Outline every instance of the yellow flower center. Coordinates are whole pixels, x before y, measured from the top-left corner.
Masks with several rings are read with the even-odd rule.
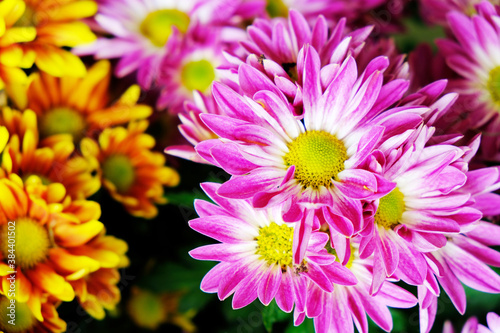
[[[36,11],[31,8],[28,6],[26,6],[25,10],[22,16],[17,20],[13,26],[16,27],[33,27],[37,26],[39,20]]]
[[[489,78],[487,84],[487,88],[491,96],[491,97],[495,104],[500,105],[500,66],[498,66],[491,70],[489,74]]]
[[[198,61],[192,61],[185,64],[182,68],[181,75],[181,79],[184,86],[189,90],[198,90],[205,93],[215,79],[215,72],[214,68],[210,62],[203,59]]]
[[[5,261],[12,257],[13,253],[16,265],[24,269],[30,269],[47,258],[49,248],[51,247],[51,243],[47,229],[31,218],[24,217],[18,218],[15,222],[15,226],[8,224],[3,225],[0,229],[0,249]]]
[[[78,112],[69,108],[62,107],[58,108],[55,108],[49,111],[40,118],[40,133],[42,137],[46,137],[58,134],[71,134],[76,141],[83,136],[86,126],[83,116]]]
[[[10,300],[4,297],[0,297],[0,331],[10,332],[14,333],[19,332],[24,332],[30,329],[36,324],[36,320],[31,311],[26,303],[21,303],[17,302],[13,303],[12,304]],[[15,314],[15,320],[9,323],[12,319],[13,316],[8,316],[11,314]],[[12,310],[13,304],[14,304],[16,310]]]
[[[259,236],[256,237],[257,243],[257,254],[270,265],[274,263],[279,265],[285,270],[287,266],[292,267],[293,259],[293,233],[294,229],[285,224],[279,225],[274,222],[272,222],[269,226],[263,227],[259,231]]]
[[[332,248],[330,240],[326,243],[325,248],[328,253],[333,255],[337,258],[335,260],[340,263],[341,263],[335,249],[333,248]],[[355,249],[351,246],[351,253],[348,261],[344,267],[351,268],[353,262],[355,258],[354,252],[355,254]]]
[[[385,196],[380,199],[379,205],[377,211],[375,215],[375,223],[387,229],[390,229],[398,225],[401,219],[402,215],[405,210],[404,196],[397,187]]]
[[[333,135],[324,131],[307,131],[298,136],[295,140],[288,145],[289,151],[284,157],[284,161],[287,166],[295,165],[295,178],[302,184],[304,188],[310,187],[317,188],[321,186],[327,187],[332,186],[332,179],[336,179],[338,173],[344,170],[344,163],[348,158],[346,149],[342,141],[339,140]]]
[[[175,26],[181,33],[185,33],[188,29],[190,18],[186,13],[175,9],[162,9],[149,13],[140,25],[140,32],[152,42],[156,47],[163,47],[167,42],[173,32],[172,27]]]
[[[146,328],[155,329],[166,320],[167,313],[166,308],[161,297],[150,292],[146,291],[140,291],[132,296],[128,303],[128,311],[132,318],[138,326]]]
[[[288,7],[284,4],[282,0],[268,0],[267,3],[266,10],[268,14],[272,17],[287,17],[288,15]]]
[[[119,154],[115,154],[117,155],[112,155],[106,159],[102,165],[103,177],[113,183],[117,189],[118,192],[123,193],[127,192],[130,188],[134,181],[136,176],[135,173],[135,169],[129,157]]]

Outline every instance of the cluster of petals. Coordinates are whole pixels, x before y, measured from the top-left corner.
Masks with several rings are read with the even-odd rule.
[[[483,132],[481,147],[479,154],[483,160],[497,161],[500,144],[498,137],[500,126],[498,114],[499,110],[498,82],[500,70],[500,63],[497,55],[500,50],[500,29],[498,8],[486,0],[474,5],[475,13],[472,17],[457,11],[450,11],[447,16],[448,24],[452,33],[452,37],[437,41],[441,56],[455,75],[450,79],[448,90],[458,92],[460,96],[451,113],[442,119],[437,125],[450,133],[455,132],[464,133],[469,130]]]
[[[495,333],[500,331],[500,316],[493,312],[489,312],[486,317],[488,327],[478,323],[477,317],[472,317],[469,319],[467,321],[460,332],[463,333]],[[452,323],[450,321],[446,321],[443,329],[443,333],[455,333]]]
[[[104,268],[116,268],[123,264],[128,265],[128,260],[124,258],[125,242],[104,235],[104,226],[98,219],[101,213],[99,203],[83,200],[72,200],[67,194],[63,186],[59,183],[44,185],[37,176],[30,176],[24,181],[15,174],[12,174],[0,180],[1,190],[3,194],[0,213],[0,236],[2,237],[0,259],[1,294],[9,298],[13,297],[8,289],[10,284],[8,280],[15,270],[16,292],[14,296],[17,302],[25,303],[29,309],[27,319],[33,317],[32,325],[44,321],[46,308],[45,303],[55,301],[73,301],[79,290],[72,285],[79,280],[87,278],[90,274]],[[8,226],[15,222],[17,236],[15,268],[9,259]],[[108,283],[117,283],[112,280]]]
[[[489,266],[498,266],[498,253],[489,247],[497,245],[497,227],[482,218],[498,215],[499,196],[492,193],[500,187],[497,167],[469,170],[469,164],[480,147],[480,135],[465,138],[456,132],[445,132],[440,125],[452,117],[458,96],[453,90],[458,85],[440,80],[417,89],[408,82],[415,74],[395,48],[391,39],[367,40],[371,27],[346,32],[344,19],[329,29],[329,23],[322,15],[312,22],[297,11],[290,9],[288,18],[258,19],[247,29],[248,39],[241,42],[245,53],[225,55],[229,62],[224,80],[213,84],[213,99],[196,95],[195,102],[186,104],[179,128],[195,149],[198,156],[187,146],[168,147],[166,152],[198,162],[213,164],[232,176],[221,185],[204,184],[203,188],[219,206],[201,202],[195,204],[200,218],[190,221],[191,228],[223,243],[199,248],[189,253],[196,259],[220,261],[202,281],[202,291],[217,292],[221,300],[234,293],[233,307],[239,308],[258,298],[267,305],[274,296],[282,311],[294,311],[295,325],[299,324],[307,317],[314,318],[316,332],[367,331],[366,313],[383,329],[392,330],[392,319],[387,307],[411,307],[418,302],[413,296],[391,283],[399,280],[418,287],[421,332],[428,332],[433,324],[441,285],[461,313],[465,311],[465,293],[460,283],[484,292],[498,293],[500,278]],[[286,282],[284,268],[274,267],[263,259],[255,216],[261,214],[273,222],[293,227],[293,259],[290,264],[296,270],[292,280]],[[325,288],[310,267],[314,263],[323,269],[336,262],[355,278],[355,283],[339,283],[330,278],[331,289]],[[492,5],[480,4],[474,20],[477,29],[497,22],[491,18],[481,21],[476,17],[494,14]],[[475,55],[445,40],[440,46],[446,45],[455,54],[450,66]],[[449,15],[452,28],[470,34],[473,28],[456,27],[466,18],[457,13]],[[312,253],[325,250],[334,258],[319,264]],[[288,283],[290,290],[288,308],[281,293]],[[307,281],[307,292],[302,297],[296,286]],[[464,71],[476,68],[470,62],[461,64]],[[315,144],[320,141],[329,143],[317,150]],[[487,42],[477,33],[477,45]],[[336,169],[323,180],[327,168]],[[330,161],[325,170],[322,154]],[[476,53],[483,49],[467,44]],[[485,36],[492,40],[493,31]],[[467,39],[457,37],[462,44]],[[326,244],[317,240],[325,237]]]

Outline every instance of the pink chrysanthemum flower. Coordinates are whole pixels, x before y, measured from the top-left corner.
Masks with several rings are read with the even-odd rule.
[[[327,292],[333,291],[333,285],[354,285],[357,281],[350,271],[335,261],[335,256],[328,253],[325,247],[329,236],[323,232],[313,232],[308,243],[304,260],[298,265],[293,263],[293,240],[297,233],[297,228],[290,224],[284,223],[277,209],[255,210],[248,200],[225,199],[216,193],[220,185],[213,183],[205,183],[201,185],[205,191],[218,205],[196,200],[195,206],[200,218],[189,221],[190,227],[199,232],[220,241],[221,243],[203,246],[191,251],[190,255],[196,259],[220,261],[204,278],[201,283],[201,289],[206,292],[217,292],[220,299],[222,300],[233,294],[233,308],[240,308],[249,304],[257,298],[266,306],[274,299],[283,311],[290,312],[295,304],[296,310],[302,313],[308,306],[307,298],[309,292],[308,283],[311,282]],[[314,301],[311,307],[321,307],[321,304]]]
[[[184,105],[184,110],[178,114],[181,123],[178,127],[179,131],[189,144],[176,145],[170,146],[165,149],[165,153],[199,163],[209,163],[196,153],[194,146],[203,141],[217,138],[216,134],[204,124],[200,117],[201,114],[222,114],[222,112],[211,95],[206,96],[196,91],[193,94],[193,101],[186,101]]]
[[[464,132],[469,129],[483,131],[481,154],[485,159],[500,160],[500,118],[499,114],[500,110],[500,59],[498,55],[500,51],[500,17],[497,9],[490,2],[484,1],[475,7],[478,13],[471,18],[459,12],[453,12],[448,15],[448,22],[456,40],[445,39],[436,41],[449,67],[461,77],[450,81],[449,89],[461,93],[452,114],[438,124],[442,127],[451,127],[450,131]]]
[[[301,14],[291,9],[288,21],[282,18],[271,21],[257,19],[249,29],[250,40],[241,42],[246,48],[243,55],[235,56],[226,55],[232,64],[228,67],[224,64],[225,70],[216,71],[226,78],[223,82],[232,86],[234,90],[238,91],[238,66],[246,62],[266,74],[298,109],[302,109],[302,97],[301,90],[295,82],[299,77],[297,70],[297,61],[299,50],[307,43],[311,43],[319,49],[322,56],[322,64],[325,65],[333,61],[341,62],[347,53],[352,54],[358,53],[370,31],[369,27],[361,29],[351,33],[350,37],[346,37],[345,28],[345,20],[341,20],[336,26],[333,32],[329,33],[329,29],[325,19],[321,16],[312,29]],[[195,92],[194,97],[194,103],[188,102],[179,116],[182,123],[179,127],[180,132],[190,143],[194,145],[205,140],[218,138],[202,121],[199,116],[204,113],[220,114],[225,115],[224,111],[219,108],[211,97]],[[165,81],[174,82],[170,84],[164,83],[162,85],[179,87],[178,76],[174,73],[180,71],[179,59],[169,59],[165,61],[167,65],[163,67]],[[187,145],[169,147],[165,150],[170,154],[198,162],[206,162],[194,153],[194,149]],[[179,104],[182,99],[169,93],[172,89],[164,88],[164,93],[160,99],[160,104]],[[225,52],[239,53],[239,51],[225,49]],[[365,66],[376,56],[366,60]],[[190,89],[180,89],[186,92]],[[188,101],[193,98],[185,97]]]
[[[323,311],[318,315],[310,310],[314,307],[308,307],[309,312],[295,313],[295,325],[300,324],[306,316],[314,318],[315,333],[354,333],[354,324],[360,333],[368,333],[368,324],[367,315],[380,327],[386,331],[392,331],[392,317],[388,307],[409,308],[417,304],[417,299],[409,292],[389,282],[385,283],[378,294],[374,296],[370,295],[369,288],[373,277],[371,259],[360,260],[356,250],[354,250],[349,261],[345,267],[349,269],[359,281],[355,286],[335,285],[333,292],[327,293],[314,286],[310,286],[310,292],[306,301],[322,303]]]
[[[362,259],[374,253],[374,278],[371,288],[371,293],[376,293],[386,278],[394,274],[409,284],[420,285],[424,282],[427,275],[427,264],[424,254],[441,248],[447,244],[447,234],[458,233],[461,228],[479,220],[482,216],[480,211],[472,207],[470,200],[470,193],[463,193],[458,190],[466,184],[467,175],[454,164],[461,165],[460,160],[464,155],[464,149],[447,144],[427,145],[435,130],[424,126],[415,132],[401,148],[386,155],[385,165],[382,166],[381,174],[387,179],[394,182],[396,186],[390,193],[378,200],[365,204],[365,228],[361,233],[360,249]],[[376,165],[372,160],[371,165]]]
[[[311,44],[319,54],[322,66],[332,63],[341,63],[347,55],[356,56],[362,48],[365,40],[371,32],[371,27],[365,27],[347,34],[346,27],[346,19],[341,19],[330,32],[325,16],[320,15],[312,26],[303,15],[294,10],[290,10],[288,19],[278,18],[271,20],[258,19],[247,29],[249,41],[240,42],[247,52],[243,60],[235,58],[232,59],[235,66],[245,62],[266,74],[285,94],[291,100],[298,104],[301,100],[300,90],[295,83],[302,87],[302,74],[297,66],[299,52],[305,44]]]
[[[444,247],[426,254],[426,259],[429,267],[424,285],[418,287],[420,314],[420,320],[421,332],[429,332],[434,321],[437,309],[437,298],[440,293],[439,283],[450,298],[458,311],[463,314],[466,308],[466,298],[464,289],[461,283],[480,291],[490,293],[500,293],[500,276],[488,266],[500,267],[500,253],[490,247],[500,245],[500,227],[489,222],[481,221],[462,228],[461,234],[446,234],[448,241]],[[500,215],[500,195],[492,193],[500,187],[500,167],[491,167],[466,172],[467,182],[459,191],[458,195],[469,195],[473,203],[472,207],[476,208],[486,216]]]
[[[483,325],[479,324],[477,317],[472,317],[466,322],[461,331],[461,333],[496,333],[500,332],[500,316],[493,312],[489,312],[486,317],[488,327]],[[450,321],[446,321],[443,329],[443,333],[455,333],[452,323]]]
[[[99,59],[120,58],[115,73],[119,78],[138,70],[138,81],[143,88],[149,88],[154,81],[155,75],[158,73],[163,56],[182,39],[185,34],[189,34],[193,28],[201,24],[208,24],[213,20],[217,21],[218,16],[211,12],[206,6],[210,1],[196,0],[177,1],[173,0],[129,0],[125,2],[116,0],[105,0],[100,3],[98,14],[94,17],[98,28],[104,32],[112,35],[112,38],[102,37],[92,44],[75,48],[74,52],[80,55],[93,55]]]
[[[221,77],[221,73],[215,69],[226,63],[225,59],[222,52],[222,44],[217,30],[204,28],[207,35],[203,42],[198,42],[186,40],[170,50],[168,55],[163,59],[158,79],[158,84],[161,88],[161,94],[157,102],[157,106],[162,109],[167,107],[170,113],[177,114],[182,111],[184,102],[193,100],[193,93],[196,91],[206,97],[211,96],[211,91],[212,83],[216,80],[220,81]]]
[[[401,97],[408,84],[404,82],[388,87],[382,85],[382,73],[388,65],[386,57],[375,58],[368,66],[366,70],[358,76],[355,60],[350,56],[342,63],[321,68],[320,57],[313,47],[306,45],[299,55],[298,67],[304,82],[303,95],[303,119],[294,116],[292,107],[282,93],[271,80],[253,67],[244,64],[239,67],[239,84],[246,97],[216,82],[212,91],[219,106],[227,116],[202,113],[201,118],[221,139],[203,141],[196,146],[197,152],[207,161],[222,168],[234,177],[222,185],[218,191],[220,195],[233,198],[251,199],[254,206],[260,208],[283,204],[283,217],[288,223],[304,219],[304,234],[297,241],[306,244],[312,222],[303,211],[306,207],[320,209],[331,227],[349,237],[362,226],[360,201],[354,199],[376,199],[390,192],[394,187],[393,183],[373,172],[362,169],[360,165],[389,138],[413,128],[421,122],[420,114],[428,108],[406,107],[383,111]],[[300,261],[305,247],[299,246],[296,260]],[[327,87],[323,91],[322,82]]]
[[[332,2],[331,0],[267,0],[266,12],[271,17],[287,17],[289,14],[289,10],[292,8],[304,15],[307,20],[314,21],[319,15],[323,15],[330,21],[336,21],[342,17],[346,17],[350,19],[354,19],[359,18],[362,14],[370,11],[386,2],[386,0],[357,0],[353,1],[345,0],[341,0]]]
[[[420,5],[421,17],[426,21],[430,23],[438,24],[443,26],[447,26],[447,21],[446,16],[451,12],[459,12],[464,14],[470,16],[476,13],[475,5],[479,4],[483,0],[420,0]],[[500,4],[499,0],[488,0],[492,3],[496,5]]]

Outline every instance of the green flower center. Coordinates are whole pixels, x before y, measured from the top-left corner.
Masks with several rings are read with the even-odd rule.
[[[135,169],[131,162],[130,158],[124,155],[116,154],[118,155],[112,155],[106,159],[102,165],[103,177],[113,183],[117,189],[118,192],[123,193],[127,192],[129,190],[135,179]]]
[[[340,263],[341,263],[335,249],[331,246],[331,242],[330,240],[326,243],[325,248],[328,253],[333,255],[337,258],[335,260]],[[348,261],[344,267],[351,268],[353,262],[355,258],[354,252],[355,254],[355,249],[351,246],[351,253]]]
[[[152,42],[156,47],[163,47],[167,42],[173,31],[172,27],[175,26],[181,33],[185,33],[188,29],[190,18],[186,13],[175,9],[162,9],[149,13],[140,25],[140,32]]]
[[[288,17],[288,7],[284,4],[282,0],[268,0],[267,3],[266,10],[268,14],[272,17]]]
[[[390,229],[398,225],[401,219],[402,215],[405,210],[404,196],[397,187],[385,196],[380,199],[379,204],[377,211],[375,215],[375,222],[376,224],[385,228]]]
[[[346,149],[342,141],[338,140],[334,135],[323,131],[307,131],[298,136],[295,140],[288,145],[289,151],[284,157],[284,161],[287,166],[295,165],[295,178],[302,184],[304,188],[311,187],[316,189],[322,186],[328,187],[332,186],[332,179],[336,179],[339,172],[344,171],[344,163],[348,158]]]
[[[17,266],[21,267],[21,269],[30,269],[47,258],[49,248],[51,247],[51,242],[46,228],[30,218],[20,218],[15,221],[15,227],[9,224],[3,225],[0,229],[0,250],[5,260],[11,259],[13,254]]]
[[[16,27],[33,27],[37,26],[39,20],[37,14],[33,9],[28,6],[26,6],[25,10],[22,16],[17,20],[13,26]]]
[[[500,66],[498,66],[490,71],[489,76],[489,78],[487,84],[487,88],[491,96],[491,97],[495,104],[500,105]]]
[[[192,61],[185,64],[182,68],[181,75],[181,79],[184,86],[186,88],[189,90],[198,90],[205,93],[215,79],[215,72],[214,68],[210,62],[203,59],[198,61]]]
[[[55,108],[49,111],[40,118],[40,133],[42,137],[47,137],[58,134],[72,134],[75,141],[83,137],[86,126],[83,116],[78,112],[69,108],[61,107],[59,108]]]
[[[259,236],[256,237],[257,243],[257,249],[256,253],[260,255],[260,259],[265,260],[270,266],[274,263],[278,264],[284,269],[287,267],[293,267],[293,235],[294,229],[285,224],[279,225],[274,222],[272,222],[269,226],[263,227],[259,230]]]
[[[24,332],[30,329],[36,324],[36,320],[31,311],[26,303],[18,303],[20,302],[11,303],[11,301],[5,297],[0,297],[0,331],[10,332],[14,333],[19,332]],[[15,314],[15,321],[8,323],[14,318],[11,318],[10,314]],[[15,310],[12,310],[13,303],[15,307]]]

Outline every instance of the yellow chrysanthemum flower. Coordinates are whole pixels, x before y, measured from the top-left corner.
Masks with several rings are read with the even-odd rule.
[[[105,266],[106,262],[114,259],[114,264],[118,265],[120,261],[119,255],[110,256],[108,251],[94,248],[90,245],[92,240],[103,231],[103,224],[98,221],[101,211],[98,203],[84,200],[72,201],[61,184],[57,183],[46,185],[36,176],[29,177],[24,183],[19,176],[12,174],[7,178],[0,179],[0,192],[2,196],[0,203],[0,293],[11,299],[27,304],[36,319],[42,321],[42,303],[49,297],[64,301],[71,301],[75,296],[75,292],[69,281],[77,280]],[[16,271],[15,276],[15,293],[10,293],[12,271]]]
[[[87,198],[99,190],[101,183],[96,171],[100,166],[95,158],[86,158],[74,154],[75,148],[70,135],[58,135],[56,141],[54,137],[41,145],[44,147],[39,147],[39,141],[36,114],[30,110],[22,112],[12,110],[5,106],[0,113],[0,124],[5,126],[10,131],[10,139],[0,162],[0,177],[14,173],[25,179],[32,175],[38,175],[44,184],[55,183],[62,183],[66,189],[67,193],[74,199],[82,199]]]
[[[148,121],[131,122],[127,128],[119,127],[105,129],[98,138],[98,143],[88,138],[83,139],[81,145],[82,155],[96,158],[100,162],[101,168],[102,183],[108,190],[113,198],[123,204],[129,213],[137,217],[152,218],[156,216],[158,211],[154,203],[162,204],[167,202],[163,196],[163,186],[176,186],[179,182],[179,174],[173,169],[165,166],[165,156],[160,153],[151,151],[155,144],[154,137],[144,133],[148,126]]]
[[[161,324],[170,323],[180,327],[185,332],[196,332],[196,326],[191,322],[191,318],[195,315],[195,311],[188,311],[188,313],[179,313],[178,308],[179,300],[182,294],[178,292],[174,293],[168,293],[156,294],[146,290],[141,289],[137,287],[133,287],[131,291],[131,296],[127,304],[127,311],[131,319],[139,327],[151,330],[156,330]]]
[[[80,77],[85,75],[86,70],[81,60],[76,56],[61,47],[72,47],[91,42],[97,38],[87,25],[79,20],[90,17],[98,11],[96,1],[85,0],[4,0],[0,2],[0,63],[6,66],[14,67],[29,68],[35,63],[39,69],[55,76],[73,76]]]
[[[17,333],[61,333],[66,331],[67,324],[63,320],[59,318],[56,308],[59,303],[57,300],[50,299],[41,304],[41,310],[43,321],[38,320],[32,313],[27,303],[15,302],[15,310],[11,311],[12,307],[12,301],[6,297],[0,295],[0,332]],[[13,311],[16,319],[12,321],[13,316],[9,316]]]
[[[115,102],[111,101],[109,94],[111,71],[111,67],[109,61],[100,61],[92,66],[84,78],[75,78],[67,77],[57,78],[45,73],[35,73],[30,76],[31,81],[27,93],[27,108],[33,110],[38,118],[38,126],[41,140],[45,139],[50,136],[61,134],[71,134],[76,144],[83,136],[91,136],[110,126],[125,124],[132,120],[147,118],[152,112],[151,106],[136,104],[140,96],[140,88],[135,85],[131,87]]]
[[[100,236],[90,242],[89,247],[103,251],[108,251],[108,255],[114,258],[101,264],[102,268],[78,280],[70,281],[74,289],[78,300],[80,304],[87,313],[93,317],[100,320],[105,317],[105,310],[113,311],[121,299],[120,289],[116,286],[120,280],[120,274],[117,268],[122,268],[129,265],[129,261],[125,254],[128,249],[127,243],[112,236],[105,236],[103,232]],[[120,260],[115,260],[117,256]]]

